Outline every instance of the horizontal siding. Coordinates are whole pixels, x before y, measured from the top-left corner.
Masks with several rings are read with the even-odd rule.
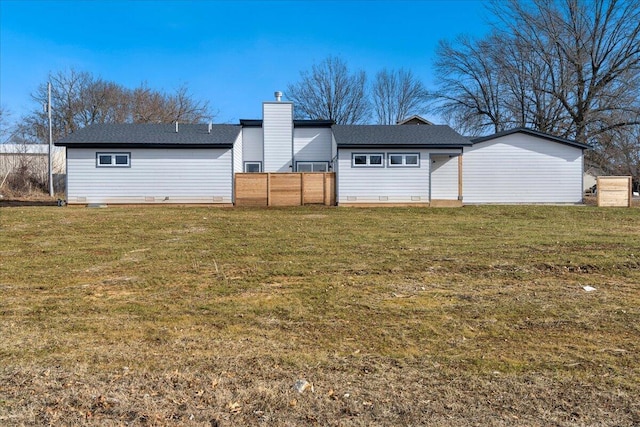
[[[264,172],[290,172],[291,170],[293,135],[293,107],[292,103],[278,102],[263,104],[263,124],[264,146]]]
[[[339,204],[372,203],[425,203],[429,201],[429,152],[425,150],[412,150],[420,153],[420,168],[384,168],[362,167],[355,168],[351,166],[353,152],[392,152],[405,153],[409,150],[360,150],[338,149],[338,176],[337,191]]]
[[[244,162],[250,161],[255,162],[257,161],[262,162],[264,161],[263,148],[263,130],[259,127],[247,127],[242,130],[243,139],[242,156],[243,163]]]
[[[294,161],[320,161],[329,162],[332,158],[331,154],[332,150],[332,133],[330,128],[298,128],[294,130]]]
[[[581,149],[528,135],[514,134],[476,144],[472,147],[465,149],[463,160],[463,202],[468,203],[580,203],[582,199],[582,166],[583,158]]]
[[[244,133],[240,132],[234,143],[233,148],[233,172],[238,173],[243,172],[243,134]]]
[[[134,149],[130,150],[86,149],[77,149],[69,148],[67,162],[68,169],[67,192],[68,203],[232,203],[232,149]],[[131,168],[96,168],[96,152],[111,152],[131,152]]]
[[[436,200],[457,200],[459,191],[458,180],[458,157],[447,155],[431,155],[431,199]]]

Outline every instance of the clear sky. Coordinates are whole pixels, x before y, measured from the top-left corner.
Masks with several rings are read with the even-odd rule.
[[[151,88],[171,92],[185,83],[195,99],[209,101],[211,108],[218,111],[215,122],[235,123],[242,118],[261,118],[261,101],[273,100],[273,93],[298,80],[300,73],[330,55],[339,56],[354,70],[362,69],[371,77],[382,68],[395,69],[403,67],[412,70],[428,87],[432,87],[434,51],[440,39],[452,39],[459,34],[482,35],[488,31],[487,14],[482,0],[345,1],[54,1],[0,0],[0,104],[11,112],[13,121],[36,107],[30,97],[39,84],[46,82],[48,73],[73,68],[133,89],[144,82]]]

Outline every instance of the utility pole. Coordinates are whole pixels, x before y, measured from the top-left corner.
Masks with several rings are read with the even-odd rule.
[[[52,83],[48,82],[48,100],[47,104],[49,136],[49,158],[48,162],[49,184],[49,193],[52,198],[54,195],[53,169],[53,156],[52,149],[53,151],[52,131],[52,121],[51,98],[51,84]]]

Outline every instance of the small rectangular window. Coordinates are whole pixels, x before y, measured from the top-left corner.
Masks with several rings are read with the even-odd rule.
[[[403,157],[402,155],[392,154],[393,155],[389,155],[389,161],[390,165],[402,165],[403,163]]]
[[[309,162],[303,161],[305,162],[296,162],[296,172],[328,172],[328,162]]]
[[[384,167],[384,153],[352,153],[352,167]]]
[[[128,163],[128,156],[126,155],[115,155],[115,164],[118,165],[127,165]]]
[[[99,165],[111,165],[112,160],[112,156],[110,155],[99,155],[98,157],[99,161]]]
[[[244,162],[244,172],[247,173],[258,173],[262,172],[262,162]]]
[[[365,155],[354,155],[354,165],[366,165],[367,163],[367,156]]]
[[[130,153],[96,153],[97,167],[130,167]]]
[[[419,155],[415,154],[407,154],[405,158],[406,161],[406,165],[418,165],[419,163]]]
[[[389,167],[419,167],[419,153],[388,153],[388,163]]]

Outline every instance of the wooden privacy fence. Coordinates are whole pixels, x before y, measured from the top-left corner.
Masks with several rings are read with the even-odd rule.
[[[235,173],[235,206],[297,206],[309,204],[335,205],[336,201],[335,192],[335,173],[331,172],[327,173],[312,172],[308,173]]]
[[[632,178],[629,176],[599,176],[597,179],[597,202],[598,206],[614,207],[631,207],[632,203]]]

